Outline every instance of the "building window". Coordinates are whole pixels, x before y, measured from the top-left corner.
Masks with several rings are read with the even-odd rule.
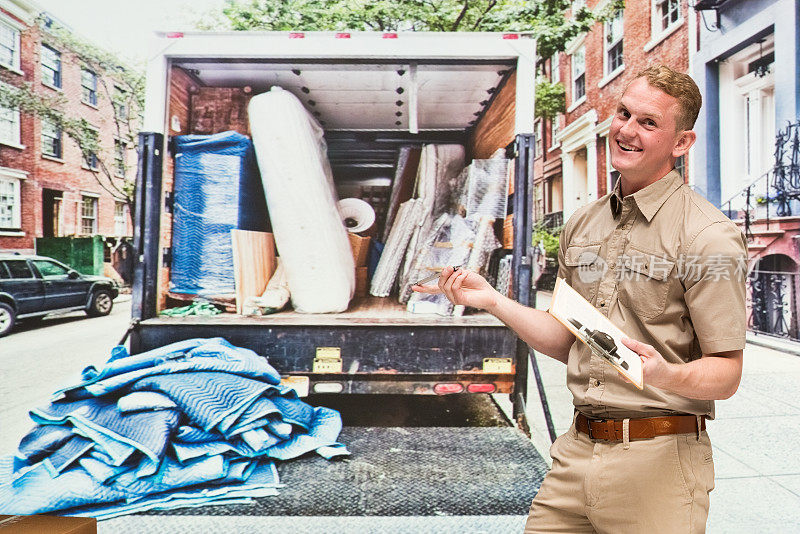
[[[573,17],[582,9],[586,8],[586,0],[573,0],[571,6],[571,10]]]
[[[115,235],[118,236],[122,236],[126,235],[127,231],[127,227],[125,213],[125,202],[116,202],[115,205],[114,217]]]
[[[551,82],[555,83],[560,81],[560,73],[559,52],[555,52],[551,58]]]
[[[120,176],[125,176],[126,169],[125,156],[125,146],[123,142],[119,140],[115,140],[115,151],[114,153],[115,173]]]
[[[114,98],[114,103],[115,115],[117,119],[124,120],[128,120],[128,111],[127,100],[128,98],[127,91],[115,85]]]
[[[543,133],[542,120],[538,120],[534,126],[534,158],[541,157],[543,150],[542,151],[543,143]]]
[[[655,17],[658,24],[657,29],[661,31],[665,31],[671,26],[679,21],[680,17],[680,4],[679,0],[654,0],[655,8]]]
[[[606,62],[606,68],[605,75],[608,76],[623,67],[623,10],[618,10],[614,15],[614,17],[608,20],[605,24],[605,40]]]
[[[551,149],[561,144],[557,141],[557,137],[560,130],[560,120],[561,114],[554,116],[551,120]]]
[[[84,156],[84,162],[87,167],[92,170],[97,170],[99,162],[96,152],[90,152]]]
[[[685,155],[682,155],[676,159],[675,165],[674,167],[676,170],[684,180],[685,182]]]
[[[81,211],[81,233],[84,235],[92,235],[97,233],[97,204],[98,200],[96,197],[88,196],[82,196]]]
[[[82,96],[82,102],[95,106],[97,105],[97,75],[93,72],[83,68],[81,74]]]
[[[573,85],[572,97],[573,104],[585,96],[585,46],[582,46],[572,54],[572,75]]]
[[[20,145],[20,114],[18,109],[15,109],[0,107],[0,143],[16,145]]]
[[[20,32],[16,29],[4,23],[0,22],[0,65],[18,70],[20,66]]]
[[[61,53],[45,45],[42,45],[41,53],[42,75],[42,79],[43,83],[56,88],[61,88]]]
[[[42,121],[42,154],[49,157],[60,158],[62,157],[62,133],[58,126],[49,121]]]
[[[21,229],[20,206],[21,199],[20,194],[20,180],[0,175],[0,230],[17,230]]]

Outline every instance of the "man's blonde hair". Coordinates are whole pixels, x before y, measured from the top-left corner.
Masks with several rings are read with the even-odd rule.
[[[646,68],[638,73],[631,82],[636,79],[644,77],[649,85],[662,91],[678,100],[679,112],[676,118],[676,127],[678,131],[689,130],[693,128],[702,104],[702,98],[698,86],[690,76],[676,71],[665,65],[659,65]]]

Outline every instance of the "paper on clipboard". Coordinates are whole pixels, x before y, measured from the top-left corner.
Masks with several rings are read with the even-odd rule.
[[[621,339],[628,336],[612,323],[591,304],[587,301],[562,278],[557,278],[549,313],[567,327],[574,335],[591,349],[593,353],[603,358],[639,389],[643,389],[643,374],[641,357],[621,343]]]

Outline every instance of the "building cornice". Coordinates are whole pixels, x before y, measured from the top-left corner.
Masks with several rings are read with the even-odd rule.
[[[28,25],[32,25],[39,14],[42,10],[36,3],[26,0],[0,0],[0,8],[22,21]]]
[[[562,155],[575,150],[595,141],[596,136],[595,129],[598,118],[596,109],[592,109],[587,112],[571,123],[558,134],[557,139],[561,144]]]

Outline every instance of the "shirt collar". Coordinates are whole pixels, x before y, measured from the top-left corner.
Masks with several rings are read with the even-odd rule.
[[[674,169],[660,179],[631,195],[640,211],[645,217],[649,223],[662,206],[669,196],[683,184],[683,179],[677,171]],[[621,185],[622,177],[617,180],[610,198],[610,206],[613,216],[616,218],[621,211],[623,203],[623,199],[621,191]]]

